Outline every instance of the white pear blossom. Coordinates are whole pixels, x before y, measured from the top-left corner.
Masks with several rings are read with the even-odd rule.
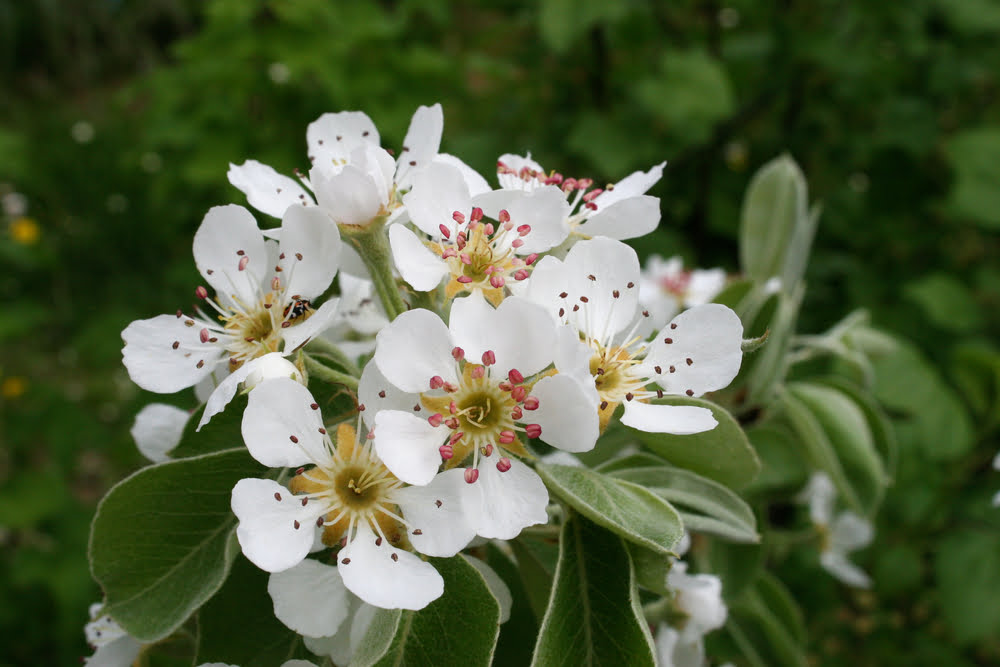
[[[597,416],[585,387],[569,375],[540,376],[550,364],[556,343],[554,323],[538,306],[518,297],[508,297],[494,310],[479,291],[452,303],[449,326],[428,310],[413,310],[402,314],[378,334],[374,361],[365,368],[359,386],[359,398],[365,406],[364,418],[374,424],[376,449],[388,468],[402,480],[421,486],[435,480],[442,462],[452,475],[458,465],[466,465],[463,510],[478,536],[510,540],[526,526],[546,522],[547,490],[535,472],[516,458],[528,456],[519,433],[569,451],[591,450],[598,436]]]
[[[181,312],[133,322],[123,331],[123,361],[133,381],[144,389],[159,393],[172,393],[201,382],[220,369],[231,372],[209,399],[208,418],[224,406],[234,395],[238,384],[259,367],[247,363],[269,353],[291,354],[331,324],[337,311],[337,299],[330,299],[315,310],[310,301],[325,292],[336,274],[341,243],[338,228],[316,211],[299,207],[289,209],[283,220],[280,244],[265,240],[252,215],[242,207],[231,205],[211,208],[195,236],[193,246],[196,263],[205,280],[217,292],[214,300],[202,285],[195,292],[210,312],[198,307],[193,317]]]
[[[443,116],[440,104],[419,107],[413,115],[398,160],[380,147],[379,133],[371,119],[360,110],[324,114],[307,127],[308,156],[311,166],[308,177],[296,171],[297,181],[255,160],[249,160],[240,165],[231,164],[228,174],[229,182],[246,194],[250,205],[273,217],[282,217],[290,205],[318,207],[337,223],[347,225],[364,225],[379,217],[399,217],[403,212],[399,195],[413,187],[413,176],[432,162],[447,163],[459,168],[475,189],[488,189],[486,181],[454,156],[438,153],[443,129]]]
[[[667,576],[667,585],[673,592],[672,606],[677,619],[670,624],[661,623],[656,632],[657,667],[702,667],[706,665],[703,636],[723,626],[728,615],[728,610],[722,598],[722,582],[718,576],[705,573],[692,575],[687,572],[687,563],[676,559]],[[676,548],[678,556],[684,555],[690,545],[690,536],[686,532]]]
[[[860,588],[870,588],[871,580],[867,574],[848,559],[848,553],[866,547],[873,539],[874,531],[870,522],[851,511],[844,511],[834,516],[834,510],[837,493],[833,483],[826,473],[816,472],[811,477],[805,488],[798,496],[798,500],[808,504],[811,521],[821,535],[820,565],[837,579],[848,585]]]
[[[135,662],[144,645],[129,635],[108,615],[101,615],[103,603],[94,603],[89,608],[90,622],[85,625],[84,630],[87,642],[95,651],[93,655],[83,660],[83,664],[93,667],[128,667]]]
[[[585,238],[596,236],[604,236],[621,240],[642,236],[654,230],[660,222],[659,198],[644,194],[661,179],[665,162],[655,166],[647,172],[636,171],[615,184],[610,184],[603,188],[591,189],[593,182],[590,178],[564,178],[560,173],[546,173],[542,167],[529,156],[503,154],[497,162],[498,180],[502,188],[534,192],[551,190],[560,193],[567,205],[560,222],[564,230],[564,237],[570,234]]]
[[[338,568],[315,560],[307,559],[292,568],[270,575],[267,591],[273,600],[275,616],[288,627],[303,636],[307,648],[318,655],[328,656],[337,664],[348,664],[375,615],[377,608],[364,602],[345,587]]]
[[[189,411],[170,405],[159,403],[152,403],[143,407],[136,416],[130,432],[139,450],[146,458],[155,463],[163,462],[169,459],[168,452],[178,445],[191,414]]]
[[[240,522],[236,534],[245,556],[259,567],[273,573],[286,571],[301,563],[313,547],[315,530],[321,529],[323,544],[342,547],[337,555],[339,573],[346,588],[369,604],[386,608],[421,609],[443,592],[443,579],[432,566],[411,552],[409,547],[431,556],[452,556],[467,545],[474,533],[460,511],[460,495],[464,484],[461,470],[439,474],[424,487],[407,487],[382,464],[375,452],[379,444],[371,435],[360,444],[354,429],[343,423],[336,428],[336,445],[327,432],[317,405],[307,388],[289,378],[269,379],[251,391],[242,424],[243,437],[251,456],[269,467],[300,467],[286,487],[270,479],[242,479],[232,491],[232,508]]]
[[[563,261],[549,255],[537,263],[523,296],[541,305],[561,326],[554,364],[561,373],[590,381],[596,391],[595,407],[600,413],[602,431],[619,404],[624,403],[623,423],[640,430],[678,434],[698,433],[714,428],[717,423],[710,410],[692,406],[653,405],[645,400],[671,395],[697,396],[726,387],[738,373],[742,359],[742,323],[732,310],[716,303],[698,306],[679,314],[649,342],[637,333],[649,311],[640,311],[638,298],[639,264],[634,250],[617,240],[600,237],[575,243]],[[653,382],[658,388],[646,389]]]
[[[414,188],[402,198],[411,220],[424,236],[420,237],[406,227],[399,224],[390,228],[389,235],[394,259],[402,277],[416,290],[432,291],[447,277],[446,297],[479,289],[496,305],[501,300],[506,282],[525,280],[539,252],[548,250],[562,242],[569,233],[562,223],[569,206],[559,189],[551,188],[531,192],[504,190],[484,192],[474,196],[461,172],[449,164],[432,164],[414,176]],[[497,223],[484,220],[484,215]]]
[[[721,268],[684,270],[682,257],[675,256],[665,260],[658,255],[651,255],[641,273],[639,281],[639,302],[650,313],[649,324],[654,329],[661,329],[678,313],[685,308],[708,303],[721,292],[725,285],[727,278],[726,272]]]

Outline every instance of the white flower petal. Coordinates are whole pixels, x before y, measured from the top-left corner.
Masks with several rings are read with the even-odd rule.
[[[511,466],[507,472],[501,472],[495,467],[500,457],[496,451],[490,456],[481,456],[478,468],[480,473],[477,482],[465,486],[463,502],[468,519],[480,537],[499,539],[513,539],[527,526],[546,523],[549,519],[547,514],[548,494],[545,485],[533,470],[515,458],[509,458]]]
[[[675,591],[675,605],[689,616],[684,629],[684,634],[701,636],[724,625],[728,612],[727,608],[722,598],[722,583],[719,577],[709,574],[701,574],[691,575],[686,573],[686,563],[679,562],[674,564],[667,576],[667,585]]]
[[[457,227],[452,214],[457,211],[466,216],[471,215],[471,200],[466,182],[460,170],[448,164],[435,162],[414,174],[412,180],[413,185],[412,190],[403,196],[403,202],[413,223],[422,231],[435,239],[442,237],[439,226],[443,224],[453,233]]]
[[[825,551],[820,556],[821,566],[840,581],[848,585],[859,588],[870,588],[872,582],[869,576],[860,568],[848,560],[845,554],[832,551]]]
[[[560,375],[567,375],[577,380],[595,405],[599,404],[600,399],[594,383],[594,379],[590,372],[590,360],[594,353],[591,347],[582,341],[575,327],[567,325],[559,325],[557,329],[557,340],[554,351],[554,364]]]
[[[407,522],[414,530],[420,530],[419,534],[412,533],[407,537],[418,551],[429,556],[448,557],[455,555],[475,537],[475,530],[466,522],[462,507],[461,498],[465,484],[464,470],[457,468],[438,473],[427,486],[410,486],[397,490],[391,499],[400,507]]]
[[[845,511],[838,515],[830,526],[829,540],[830,544],[830,550],[846,553],[866,547],[873,541],[874,531],[872,523],[851,511]]]
[[[309,157],[313,165],[324,170],[335,170],[343,161],[348,159],[354,149],[366,143],[378,145],[380,141],[379,134],[373,122],[365,113],[358,111],[345,111],[334,113],[326,113],[308,125],[306,134]]]
[[[634,400],[624,402],[624,412],[621,418],[622,423],[633,428],[648,432],[687,435],[712,430],[718,424],[710,409],[692,406],[653,405]]]
[[[439,150],[443,128],[443,115],[441,105],[438,103],[431,106],[420,106],[413,115],[401,149],[400,156],[396,167],[395,182],[402,191],[408,189],[412,183],[412,176],[416,171],[429,165]]]
[[[193,252],[196,265],[204,278],[215,290],[221,298],[239,302],[248,307],[256,303],[260,285],[273,269],[269,262],[264,239],[252,214],[245,207],[234,205],[213,207],[208,211],[194,237]]]
[[[535,185],[535,183],[526,183],[518,174],[522,169],[526,169],[530,172],[545,172],[540,164],[532,160],[529,153],[526,157],[512,154],[503,154],[498,159],[498,181],[501,187],[505,189],[524,190],[531,190]],[[501,172],[499,168],[500,163],[508,169],[514,173]]]
[[[229,182],[245,194],[250,205],[261,212],[280,219],[289,207],[295,205],[312,204],[313,200],[304,188],[295,180],[279,173],[271,167],[254,160],[248,160],[241,165],[231,164],[227,174]]]
[[[416,610],[423,608],[443,593],[443,579],[431,564],[424,561],[412,553],[393,546],[386,540],[378,539],[366,522],[361,522],[353,540],[338,554],[339,568],[345,586],[362,600],[377,607],[392,609],[398,608]]]
[[[727,280],[726,270],[719,268],[705,270],[697,269],[692,271],[685,298],[685,305],[689,307],[711,302],[724,288]]]
[[[361,413],[366,426],[373,429],[376,414],[384,410],[392,410],[404,412],[410,412],[414,405],[418,405],[420,401],[419,394],[402,391],[386,379],[373,361],[369,361],[365,366],[360,377],[358,389],[358,396],[359,402],[366,407]]]
[[[409,392],[428,392],[430,377],[439,376],[455,385],[458,381],[452,350],[454,346],[449,329],[436,314],[424,309],[415,309],[403,313],[377,334],[374,359],[383,375],[400,389]]]
[[[512,595],[510,589],[496,571],[484,561],[463,553],[463,558],[470,564],[477,569],[484,579],[491,593],[496,597],[500,607],[500,617],[499,621],[501,624],[505,623],[509,620],[513,601]]]
[[[314,637],[335,635],[349,612],[348,592],[336,567],[324,564],[314,560],[307,559],[288,569],[270,576],[267,588],[274,604],[274,615],[289,628],[303,635]]]
[[[268,467],[295,467],[311,463],[317,464],[327,462],[330,456],[320,430],[323,426],[320,410],[310,407],[316,404],[308,389],[292,379],[278,378],[265,381],[250,392],[248,404],[243,416],[241,429],[246,446],[253,457]]]
[[[272,573],[283,571],[301,562],[309,552],[313,542],[314,528],[314,508],[304,507],[290,491],[273,480],[248,478],[238,481],[232,492],[231,507],[238,520],[237,537],[245,556],[261,569]]]
[[[362,169],[354,165],[347,165],[340,172],[326,176],[319,174],[315,168],[310,173],[310,178],[313,184],[319,205],[339,224],[363,225],[369,223],[378,213],[383,203],[375,181]]]
[[[570,207],[562,190],[555,186],[544,186],[529,192],[502,190],[486,193],[475,198],[473,203],[483,208],[485,215],[496,218],[501,209],[506,209],[515,228],[528,224],[532,230],[523,237],[524,245],[517,249],[517,253],[524,255],[548,250],[562,243],[569,234],[570,229],[566,220],[570,212]]]
[[[438,450],[447,437],[448,431],[444,426],[432,427],[427,420],[416,416],[412,413],[394,410],[382,410],[375,415],[375,450],[387,468],[398,478],[407,483],[417,485],[426,485],[434,479],[442,460]]]
[[[178,445],[190,415],[188,411],[171,405],[152,403],[143,407],[137,415],[130,432],[140,452],[148,459],[154,462],[168,461],[167,453]]]
[[[348,591],[347,595],[348,603],[348,619],[340,625],[337,632],[331,636],[316,638],[305,636],[304,643],[308,650],[318,655],[329,656],[336,665],[348,665],[371,624],[378,609],[362,601],[356,596]]]
[[[282,338],[284,342],[283,349],[283,354],[290,354],[327,329],[333,326],[337,318],[339,306],[339,299],[331,298],[322,304],[308,319],[292,321],[292,325],[281,329]]]
[[[601,209],[576,228],[576,233],[588,236],[600,235],[620,240],[635,238],[646,235],[656,229],[661,218],[659,198],[646,195],[642,195],[625,199]]]
[[[599,435],[599,423],[598,406],[593,397],[579,381],[567,375],[559,374],[552,376],[544,377],[535,384],[530,393],[539,400],[539,408],[531,414],[530,420],[542,426],[541,439],[550,445],[569,452],[582,452],[592,450]],[[588,377],[591,387],[594,382]]]
[[[410,286],[419,291],[430,291],[436,289],[442,280],[450,271],[446,262],[435,254],[411,231],[403,225],[392,225],[389,229],[389,239],[394,262],[401,276]]]
[[[531,376],[551,364],[556,337],[554,322],[546,315],[540,306],[521,297],[507,297],[496,310],[488,304],[480,291],[476,290],[468,297],[454,299],[452,303],[450,326],[454,343],[465,350],[467,359],[477,362],[486,350],[493,350],[496,360],[496,367],[504,374],[514,367],[525,376]]]
[[[199,333],[203,325],[189,318],[163,314],[150,319],[133,321],[121,334],[125,344],[122,351],[124,364],[132,380],[143,389],[158,393],[173,393],[194,385],[211,374],[225,354],[225,349],[216,344],[201,342]]]
[[[131,665],[137,660],[143,644],[129,636],[125,635],[111,642],[99,646],[93,655],[84,659],[84,664],[90,667],[122,667]]]
[[[743,327],[738,316],[729,308],[720,304],[706,304],[694,307],[680,314],[655,337],[644,364],[644,370],[668,393],[679,395],[690,391],[695,396],[726,387],[738,373],[742,359],[742,343]],[[652,371],[658,365],[662,372],[658,374]]]
[[[638,171],[634,172],[614,185],[613,189],[606,190],[591,201],[598,207],[598,212],[621,200],[644,194],[660,180],[666,161],[654,166],[647,172]]]
[[[834,505],[837,493],[833,482],[825,472],[813,472],[806,486],[795,498],[799,502],[809,503],[810,519],[815,526],[829,526],[833,518]]]
[[[492,189],[486,179],[481,175],[456,156],[444,153],[439,153],[432,159],[432,163],[445,164],[456,168],[461,172],[466,183],[467,189],[471,196],[475,196],[489,191]]]
[[[562,301],[569,320],[592,339],[604,341],[614,334],[622,331],[633,323],[638,309],[638,283],[640,279],[640,268],[637,255],[631,247],[619,241],[601,237],[575,243],[563,262],[564,267],[563,286],[549,285],[549,290],[569,293],[567,298]],[[573,307],[578,305],[580,310],[574,311]]]
[[[265,380],[283,377],[292,379],[301,383],[302,377],[297,367],[286,359],[279,353],[269,353],[263,356],[248,361],[221,381],[207,398],[205,408],[196,431],[198,431],[216,415],[225,408],[235,395],[241,383],[245,383],[247,389],[253,388]]]
[[[325,212],[315,207],[295,207],[287,210],[283,218],[279,249],[281,256],[277,264],[283,268],[280,276],[287,293],[311,299],[324,293],[330,285],[338,269],[342,244],[339,229]]]

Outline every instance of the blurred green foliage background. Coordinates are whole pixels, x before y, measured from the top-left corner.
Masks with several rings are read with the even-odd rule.
[[[867,308],[876,324],[914,341],[914,348],[885,362],[876,393],[892,410],[901,448],[900,465],[879,519],[877,542],[858,558],[877,582],[871,593],[852,593],[791,551],[780,572],[803,607],[816,665],[967,665],[1000,662],[1000,510],[989,507],[1000,477],[989,465],[1000,443],[1000,5],[996,0],[912,0],[906,3],[758,0],[557,0],[462,3],[445,0],[363,2],[304,0],[0,0],[0,196],[6,196],[0,240],[0,665],[70,664],[88,653],[82,634],[87,604],[100,598],[86,565],[89,519],[106,488],[142,463],[128,433],[134,413],[153,398],[132,386],[120,362],[120,332],[130,321],[188,306],[198,279],[191,256],[191,237],[209,206],[244,200],[226,181],[227,164],[255,157],[284,173],[306,165],[304,127],[324,111],[362,109],[376,121],[386,146],[398,147],[415,106],[440,101],[446,114],[443,147],[488,175],[500,153],[530,151],[544,167],[606,183],[667,159],[666,175],[651,193],[662,197],[663,218],[659,231],[635,244],[641,253],[682,254],[692,263],[735,269],[741,195],[754,168],[784,150],[796,157],[824,209],[802,312],[805,331],[821,331],[853,309]],[[787,506],[762,507],[779,518]]]

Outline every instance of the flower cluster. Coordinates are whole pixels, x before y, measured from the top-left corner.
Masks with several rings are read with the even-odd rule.
[[[534,464],[545,451],[588,452],[615,421],[641,431],[686,435],[716,428],[712,410],[688,400],[725,388],[742,367],[743,324],[730,308],[710,302],[726,275],[683,272],[674,260],[643,273],[636,252],[621,241],[651,232],[659,222],[659,201],[646,193],[662,176],[663,163],[608,185],[544,170],[528,156],[504,155],[497,160],[496,188],[457,158],[439,152],[443,124],[441,107],[418,108],[397,158],[381,147],[374,123],[361,111],[325,114],[307,128],[309,171],[292,178],[252,160],[231,167],[228,178],[257,210],[282,222],[262,229],[249,209],[233,205],[211,208],[194,237],[194,258],[207,286],[195,287],[197,307],[130,323],[123,333],[125,367],[140,387],[163,395],[198,386],[205,405],[198,428],[222,411],[240,391],[248,395],[241,430],[247,452],[271,473],[238,481],[230,496],[243,555],[271,575],[268,587],[278,619],[300,634],[315,653],[345,662],[378,608],[420,610],[443,594],[445,580],[426,557],[453,557],[477,539],[509,540],[558,513]],[[183,410],[157,405],[141,412],[134,432],[143,450],[158,461],[178,442],[190,416]],[[700,648],[700,635],[722,623],[717,585],[688,575],[679,562],[669,576],[681,608],[706,584],[715,606],[705,621],[693,606],[678,641]],[[353,415],[329,409],[330,384],[355,398]]]

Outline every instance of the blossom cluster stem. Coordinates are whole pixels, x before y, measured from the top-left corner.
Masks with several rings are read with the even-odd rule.
[[[303,357],[306,367],[306,369],[310,376],[320,379],[325,382],[333,384],[339,384],[347,387],[353,391],[357,391],[359,379],[353,376],[333,369],[320,362],[314,357],[304,353]]]
[[[365,226],[345,225],[340,226],[342,237],[352,245],[358,252],[369,271],[377,293],[389,320],[393,320],[408,309],[400,294],[393,271],[392,255],[387,235],[385,218],[377,218]]]

